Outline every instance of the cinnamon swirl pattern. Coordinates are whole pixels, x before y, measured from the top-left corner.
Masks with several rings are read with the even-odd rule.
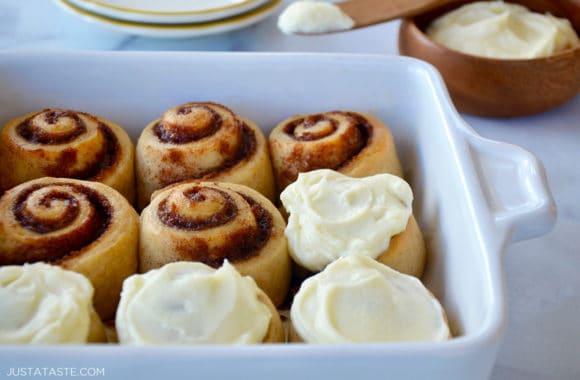
[[[150,123],[141,134],[137,144],[136,156],[138,204],[141,209],[147,205],[153,192],[173,183],[194,179],[236,183],[252,187],[273,201],[275,194],[275,187],[266,140],[261,131],[254,123],[238,116],[224,106],[212,102],[199,103],[193,102],[176,106],[166,111],[161,118]]]
[[[44,262],[59,266],[85,275],[92,283],[95,289],[94,300],[95,309],[103,319],[111,318],[114,314],[119,300],[123,279],[137,271],[138,215],[123,196],[115,190],[101,183],[69,179],[45,177],[24,183],[9,190],[0,199],[0,256],[0,265],[14,265],[37,262]]]
[[[363,177],[383,173],[387,173],[402,176],[402,171],[390,130],[379,120],[370,115],[344,111],[335,111],[317,114],[292,116],[278,124],[269,136],[269,144],[276,181],[279,192],[296,180],[298,173],[319,169],[332,169],[352,177]]]
[[[227,183],[218,183],[190,181],[173,185],[153,194],[151,204],[142,211],[140,227],[140,271],[143,273],[171,262],[182,261],[198,261],[215,268],[220,267],[226,259],[243,275],[252,277],[258,285],[271,299],[275,305],[280,305],[286,296],[290,278],[290,261],[286,239],[284,235],[285,222],[279,212],[269,200],[255,190],[242,185]]]
[[[134,147],[126,132],[115,123],[87,113],[61,109],[46,109],[39,112],[35,112],[10,120],[4,127],[0,133],[0,191],[5,191],[12,187],[32,179],[48,176],[70,178],[102,182],[114,188],[126,197],[132,203],[134,199]]]

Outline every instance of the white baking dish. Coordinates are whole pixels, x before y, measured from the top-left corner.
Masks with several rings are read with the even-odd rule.
[[[415,191],[415,212],[428,242],[429,262],[424,281],[446,307],[456,338],[444,343],[374,344],[323,346],[297,344],[243,347],[156,347],[136,348],[113,346],[36,347],[0,347],[0,368],[5,376],[11,368],[104,368],[106,379],[142,378],[195,379],[213,378],[292,379],[309,378],[356,379],[381,377],[391,379],[488,379],[501,340],[506,319],[506,301],[502,279],[501,256],[507,242],[534,237],[546,232],[554,223],[555,211],[542,166],[533,155],[517,147],[481,138],[460,118],[452,106],[440,77],[431,66],[413,59],[396,57],[339,55],[204,53],[32,53],[0,53],[0,122],[24,113],[49,107],[63,107],[91,112],[116,121],[127,128],[135,139],[143,127],[170,106],[193,100],[210,100],[223,103],[242,115],[255,121],[267,132],[279,121],[293,114],[348,109],[377,115],[392,129],[406,174]]]

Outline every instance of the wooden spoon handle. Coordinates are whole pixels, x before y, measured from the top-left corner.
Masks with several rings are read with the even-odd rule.
[[[397,18],[401,18],[414,16],[446,4],[456,0],[349,0],[335,4],[345,13],[349,15],[355,22],[355,28],[392,20]]]

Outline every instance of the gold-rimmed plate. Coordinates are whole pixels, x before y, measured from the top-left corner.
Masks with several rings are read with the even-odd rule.
[[[71,4],[83,10],[102,16],[130,22],[171,24],[194,23],[213,21],[242,14],[264,5],[269,0],[191,0],[187,1],[177,0],[66,0]]]
[[[56,3],[69,13],[79,17],[85,21],[115,31],[134,35],[161,38],[184,38],[195,37],[228,32],[252,25],[263,20],[276,10],[282,0],[270,0],[264,5],[245,13],[235,16],[210,22],[198,23],[164,24],[133,22],[111,18],[93,13],[78,7],[69,0],[57,0]]]

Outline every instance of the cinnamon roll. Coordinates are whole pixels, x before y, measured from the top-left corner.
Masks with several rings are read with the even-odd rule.
[[[298,173],[323,168],[332,169],[353,177],[361,177],[383,173],[387,173],[402,176],[403,174],[391,133],[384,123],[372,116],[348,111],[336,111],[317,114],[293,116],[279,123],[269,135],[269,144],[275,177],[279,192],[296,180]]]
[[[173,183],[193,179],[237,183],[253,188],[274,201],[275,187],[266,140],[261,131],[254,123],[237,115],[222,105],[209,102],[192,102],[170,108],[159,119],[152,122],[144,129],[137,143],[136,158],[138,204],[141,209],[147,205],[153,192]]]
[[[92,283],[95,289],[94,302],[96,311],[105,320],[113,316],[117,306],[123,281],[126,277],[136,272],[137,264],[138,215],[125,198],[118,192],[110,187],[100,183],[70,179],[44,177],[24,183],[7,191],[0,200],[0,265],[15,265],[27,263],[45,262],[84,274]]]
[[[417,278],[400,273],[368,257],[355,255],[341,258],[327,266],[323,271],[305,280],[293,300],[290,312],[291,321],[290,334],[290,341],[324,344],[337,343],[406,342],[445,341],[451,337],[450,331],[445,311],[437,299]]]
[[[291,269],[286,240],[284,233],[285,223],[279,212],[269,200],[253,189],[238,184],[201,182],[192,181],[173,185],[155,193],[149,206],[144,209],[141,215],[139,252],[141,273],[177,261],[197,261],[217,268],[227,259],[242,275],[251,276],[276,305],[280,305],[287,294]]]
[[[100,319],[95,313],[92,302],[93,287],[87,278],[77,273],[43,263],[36,263],[22,266],[14,265],[0,267],[0,324],[0,344],[61,344],[106,342],[104,327]]]
[[[284,331],[279,314],[267,295],[258,287],[252,278],[240,275],[227,261],[220,268],[215,269],[198,262],[181,262],[171,263],[143,274],[132,276],[125,280],[116,321],[118,336],[121,344],[141,345],[158,344],[246,344],[284,342]]]
[[[422,275],[426,260],[426,250],[422,234],[412,212],[413,193],[410,187],[402,178],[389,174],[382,174],[361,178],[353,178],[329,169],[320,169],[299,174],[297,181],[289,185],[281,194],[281,201],[290,215],[285,233],[288,239],[290,254],[297,264],[313,272],[321,271],[330,263],[343,256],[362,255],[376,259],[401,272],[418,277]]]
[[[61,109],[46,109],[39,112],[34,112],[8,121],[0,133],[0,192],[32,179],[48,176],[88,180],[101,182],[114,188],[126,197],[131,204],[134,200],[134,148],[127,133],[118,125],[110,121],[87,113]]]

